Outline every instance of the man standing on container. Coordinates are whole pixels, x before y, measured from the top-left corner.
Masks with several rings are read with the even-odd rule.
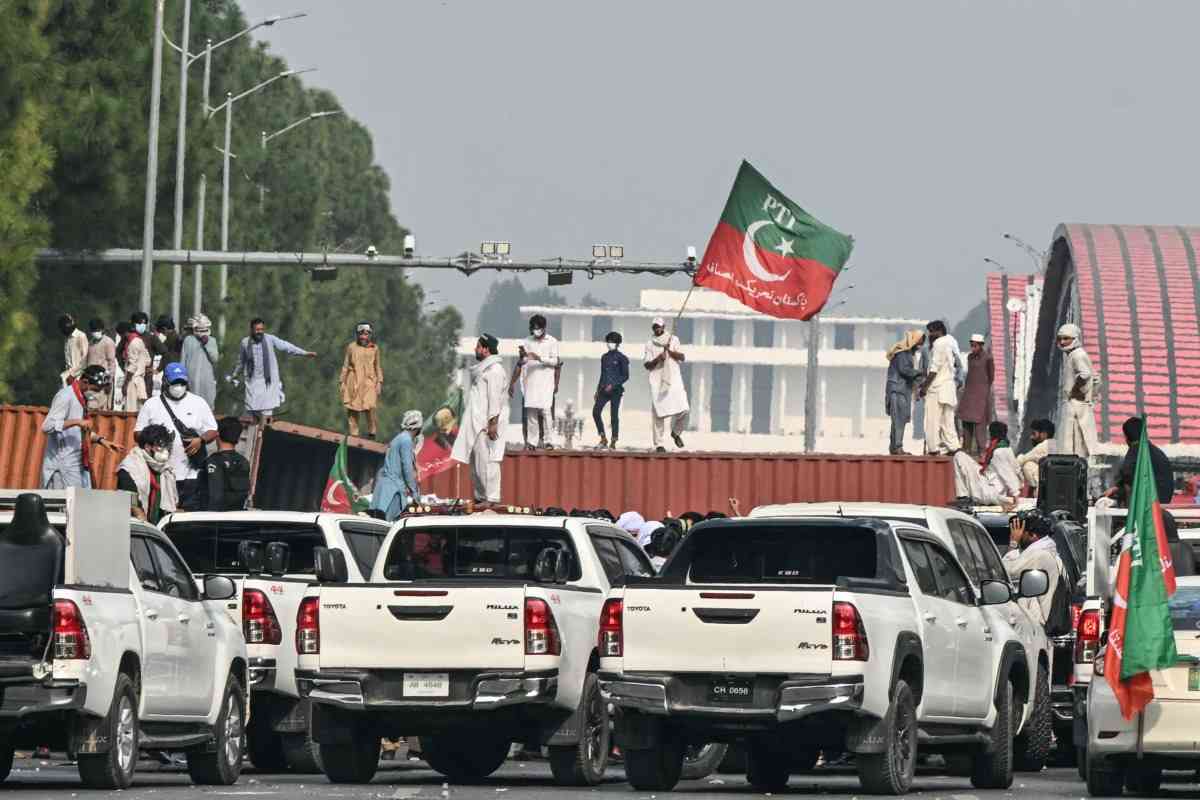
[[[451,455],[453,460],[471,467],[475,501],[480,504],[499,505],[501,494],[501,465],[505,452],[505,441],[501,426],[508,416],[508,404],[505,390],[507,383],[502,361],[498,354],[499,342],[495,336],[485,333],[478,339],[475,349],[476,364],[471,368],[471,384],[465,402],[461,424]]]
[[[111,378],[103,366],[84,367],[80,376],[70,384],[59,389],[43,422],[42,429],[47,438],[42,464],[42,488],[56,490],[70,487],[87,488],[91,486],[92,453],[91,446],[98,445],[114,452],[119,451],[115,444],[106,440],[93,430],[93,423],[88,414],[89,401],[93,400],[99,392],[110,386]]]
[[[911,419],[914,387],[920,375],[916,363],[916,354],[925,341],[925,334],[919,330],[912,330],[905,333],[903,339],[892,346],[887,353],[889,364],[886,376],[885,397],[885,410],[891,420],[889,455],[903,455],[904,432]]]
[[[667,452],[662,441],[669,421],[672,439],[678,448],[684,448],[684,443],[681,434],[685,426],[690,408],[680,366],[686,357],[679,351],[680,341],[676,335],[666,333],[664,318],[658,317],[652,321],[652,337],[645,347],[643,359],[644,367],[648,371],[651,399],[652,425],[652,439],[656,452]]]
[[[245,410],[258,422],[270,419],[285,399],[276,352],[316,359],[317,354],[303,349],[271,334],[266,333],[264,320],[255,317],[250,324],[251,334],[241,340],[238,364],[233,375],[243,374],[245,378]]]
[[[989,437],[988,425],[991,421],[993,402],[993,390],[995,375],[994,358],[985,346],[985,337],[981,334],[973,334],[970,339],[970,352],[967,357],[967,368],[965,384],[960,398],[958,415],[963,425],[964,447],[970,455],[979,456],[988,447]]]
[[[537,420],[539,435],[537,448],[551,449],[546,442],[547,419],[553,406],[557,385],[556,372],[560,364],[558,340],[546,332],[546,318],[538,313],[532,317],[529,324],[530,335],[519,348],[519,356],[508,387],[509,397],[513,396],[518,379],[520,379],[523,397],[522,426],[523,439],[526,451],[535,449],[529,440],[529,422],[531,417]]]
[[[89,324],[90,337],[85,366],[102,366],[110,376],[115,376],[117,368],[116,349],[116,343],[104,333],[104,326],[102,321],[94,318]],[[106,411],[112,409],[113,391],[111,385],[99,392],[94,406],[89,405],[89,411]]]
[[[599,447],[616,449],[619,436],[619,411],[625,384],[629,377],[629,360],[619,349],[622,339],[620,332],[612,331],[605,336],[606,351],[601,358],[600,374],[594,398],[593,416],[600,438]],[[601,414],[605,406],[610,403],[611,441],[607,438]]]
[[[957,386],[955,380],[955,370],[957,346],[953,338],[948,333],[944,322],[936,320],[929,323],[926,329],[931,346],[926,378],[920,392],[921,397],[927,398],[925,417],[926,451],[931,455],[953,455],[961,446],[955,423],[955,413],[957,405]]]
[[[1088,355],[1081,345],[1079,327],[1069,323],[1061,326],[1057,336],[1057,344],[1063,354],[1059,418],[1059,452],[1088,459],[1094,450],[1097,439],[1094,409],[1094,385],[1097,379]]]
[[[58,327],[65,338],[64,345],[64,361],[65,369],[60,376],[63,385],[68,385],[78,378],[82,373],[86,365],[86,359],[88,352],[88,336],[77,328],[74,318],[69,314],[64,314],[58,318]]]

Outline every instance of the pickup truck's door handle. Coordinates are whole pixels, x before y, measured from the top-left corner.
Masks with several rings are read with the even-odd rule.
[[[405,606],[389,605],[388,610],[397,620],[406,621],[440,621],[446,618],[454,606]]]
[[[215,623],[210,621],[205,626],[206,630],[214,630],[216,626],[215,627]]]
[[[178,622],[184,624],[188,624],[190,621],[190,617],[185,614],[180,614],[177,618]]]
[[[759,609],[727,608],[692,608],[695,614],[702,622],[713,624],[746,624],[752,621],[759,613]]]
[[[964,629],[967,627],[968,623],[967,619],[959,617],[961,618],[955,618],[955,622],[957,626]]]
[[[147,619],[153,620],[157,620],[159,615],[157,611],[153,609],[149,609],[144,612]]]
[[[937,618],[936,615],[929,613],[924,613],[923,616],[924,621],[928,623],[935,623]]]

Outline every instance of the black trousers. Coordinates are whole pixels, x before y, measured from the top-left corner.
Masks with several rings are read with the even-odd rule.
[[[196,511],[205,510],[203,506],[203,498],[201,494],[201,479],[176,481],[178,496],[178,507],[180,511]]]
[[[593,418],[600,436],[605,437],[605,429],[602,419],[601,413],[605,406],[610,403],[610,420],[612,432],[612,440],[616,441],[619,437],[619,412],[622,394],[605,395],[601,393],[596,396],[593,410]]]

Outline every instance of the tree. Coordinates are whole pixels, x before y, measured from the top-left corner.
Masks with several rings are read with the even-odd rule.
[[[970,335],[980,333],[986,334],[989,329],[989,309],[986,299],[970,310],[964,318],[952,328],[951,333],[965,351]]]
[[[559,293],[547,288],[539,288],[531,291],[526,289],[519,278],[515,276],[508,280],[497,279],[489,289],[478,316],[477,327],[480,332],[490,333],[500,338],[523,338],[528,335],[528,321],[520,312],[521,306],[566,306],[566,299]]]

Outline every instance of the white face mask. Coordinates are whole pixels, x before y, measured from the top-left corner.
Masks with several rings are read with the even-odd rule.
[[[135,330],[138,334],[144,334],[147,329],[147,325],[144,323],[138,323],[134,326]]]
[[[169,386],[167,390],[168,395],[173,399],[178,400],[182,399],[187,393],[187,386],[184,384],[174,384]]]
[[[618,344],[614,342],[608,342],[607,344],[608,350],[613,351],[617,350]]]
[[[170,455],[169,451],[165,449],[157,449],[152,452],[152,457],[154,461],[160,464],[164,464],[168,462]]]
[[[541,339],[545,334],[545,329],[533,329],[531,332],[533,337],[536,339]]]
[[[97,342],[101,340],[103,333],[98,331],[92,333],[91,336],[92,340]]]

